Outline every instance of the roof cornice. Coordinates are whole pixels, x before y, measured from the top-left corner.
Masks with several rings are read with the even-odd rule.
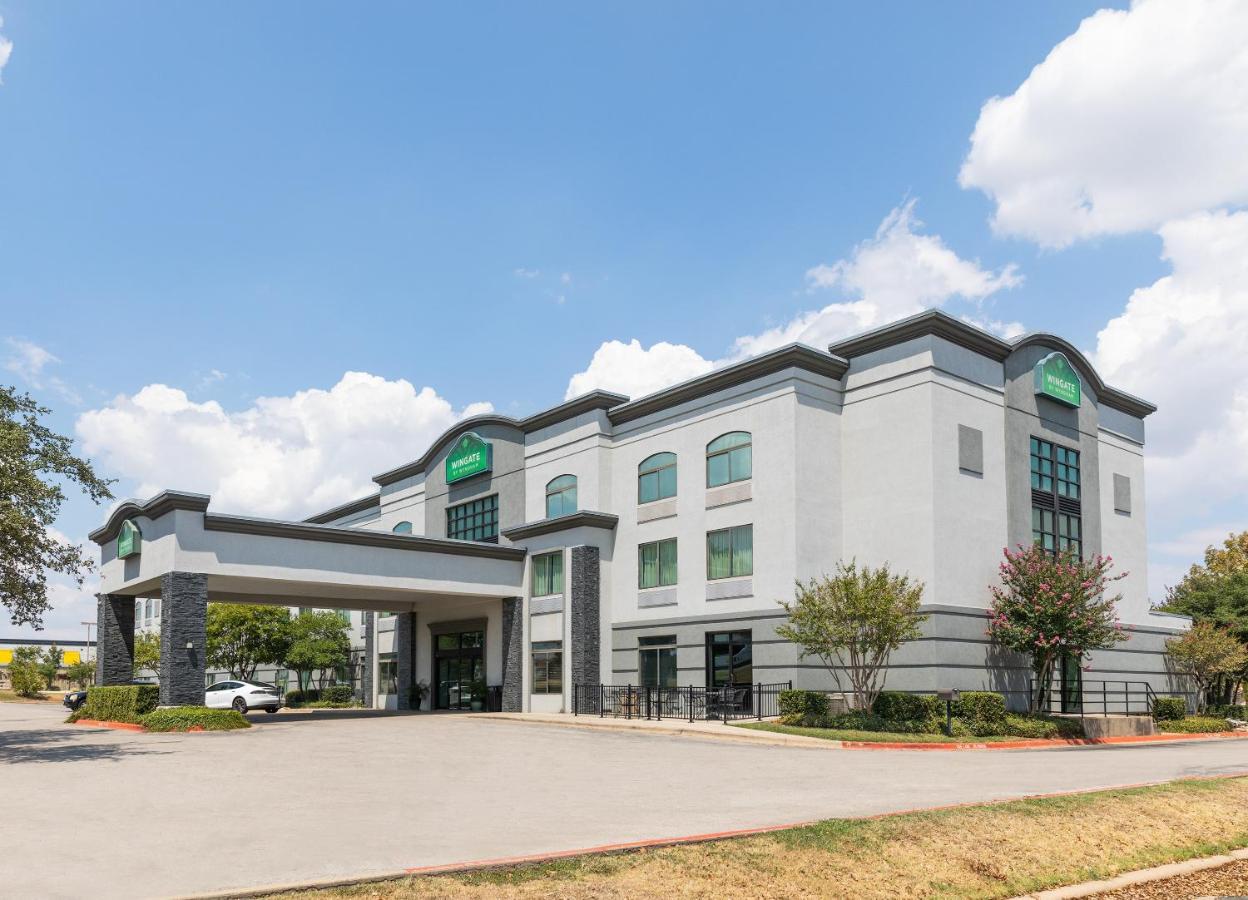
[[[116,537],[123,522],[135,516],[141,516],[151,519],[156,519],[173,510],[180,509],[203,512],[207,510],[210,498],[206,495],[172,490],[165,490],[142,503],[132,499],[124,501],[115,508],[102,526],[89,533],[88,538],[97,545],[101,545]]]
[[[1092,385],[1099,403],[1109,407],[1142,419],[1157,410],[1156,405],[1106,384],[1084,354],[1068,341],[1056,335],[1042,332],[1035,332],[1024,335],[1013,342],[1012,349],[1017,350],[1034,344],[1061,350]]]
[[[847,360],[802,344],[794,343],[725,367],[639,399],[610,409],[607,414],[613,424],[623,423],[789,368],[795,367],[838,380],[843,377],[848,368]]]
[[[511,540],[519,540],[580,527],[587,527],[614,530],[618,523],[618,516],[595,511],[583,510],[549,519],[524,524],[502,531],[503,536]]]
[[[330,509],[316,514],[302,521],[313,524],[326,524],[340,518],[380,507],[380,494],[371,494],[370,495],[353,500]]]

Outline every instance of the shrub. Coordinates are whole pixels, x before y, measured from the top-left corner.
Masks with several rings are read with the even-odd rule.
[[[351,685],[343,684],[337,684],[323,689],[320,693],[320,699],[329,703],[351,703],[354,699],[354,692]]]
[[[35,648],[21,647],[14,652],[13,659],[9,667],[9,674],[12,690],[21,696],[30,697],[38,697],[44,686],[44,679],[39,669],[39,659],[38,652]]]
[[[1031,739],[1080,738],[1084,736],[1081,724],[1075,718],[1050,717],[1039,715],[1022,715],[1007,713],[1003,716],[1003,729],[1000,733],[1005,735]]]
[[[289,707],[297,707],[309,703],[321,700],[321,691],[317,689],[302,690],[296,689],[285,692],[285,704]]]
[[[963,720],[977,735],[1000,734],[1005,726],[1006,706],[1004,695],[996,692],[976,691],[961,692],[960,699],[953,703],[953,714],[955,718]]]
[[[1223,718],[1204,716],[1194,716],[1175,721],[1164,721],[1159,724],[1159,730],[1168,733],[1219,733],[1231,730],[1229,723]]]
[[[1152,705],[1152,717],[1159,722],[1166,722],[1182,720],[1186,717],[1187,705],[1184,698],[1171,696],[1162,696],[1154,698]]]
[[[820,692],[803,690],[788,690],[780,692],[778,699],[780,716],[793,724],[801,724],[810,725],[827,717],[829,709],[828,699],[826,695]]]
[[[911,694],[892,691],[882,691],[877,697],[872,710],[880,719],[888,721],[898,721],[921,720],[938,717],[944,719],[944,704],[934,695]]]
[[[159,701],[159,689],[158,685],[142,685],[100,686],[88,688],[86,701],[71,719],[73,721],[82,718],[104,721],[125,722],[133,723],[138,722],[141,716],[155,709]]]
[[[1214,717],[1222,717],[1239,720],[1248,720],[1248,705],[1240,704],[1238,705],[1210,705],[1207,709],[1207,714]]]
[[[142,715],[139,719],[140,723],[150,731],[159,732],[185,731],[196,727],[211,731],[231,730],[251,727],[246,718],[233,709],[212,709],[191,706],[157,709]]]

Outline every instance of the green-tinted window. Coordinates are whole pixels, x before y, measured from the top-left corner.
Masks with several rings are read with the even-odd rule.
[[[677,584],[677,540],[673,538],[639,545],[638,587],[643,589]]]
[[[395,652],[378,654],[378,692],[383,694],[397,695],[397,656]]]
[[[1056,546],[1056,533],[1054,525],[1054,514],[1052,510],[1039,507],[1032,507],[1032,520],[1033,542],[1040,545],[1047,551],[1052,552]]]
[[[1080,499],[1080,479],[1079,456],[1078,451],[1056,446],[1057,496],[1073,499]]]
[[[663,452],[650,456],[639,465],[638,473],[638,503],[646,503],[677,496],[677,457],[675,453]]]
[[[639,681],[642,687],[674,688],[677,686],[677,653],[675,636],[657,636],[639,638]]]
[[[446,508],[447,534],[448,539],[468,540],[483,542],[497,542],[498,532],[498,495],[494,494],[486,497]]]
[[[404,534],[411,535],[413,532],[413,524],[409,521],[401,521],[395,525],[392,530],[394,534]]]
[[[1033,436],[1030,440],[1030,484],[1032,491],[1032,522],[1033,540],[1050,553],[1067,552],[1082,558],[1080,452]]]
[[[707,536],[707,578],[711,580],[752,575],[752,524],[709,532]]]
[[[732,432],[721,436],[710,443],[707,448],[707,484],[708,488],[752,478],[752,452],[751,435],[746,432]]]
[[[1051,443],[1032,437],[1030,441],[1031,475],[1031,486],[1033,490],[1048,492],[1053,491],[1053,469],[1052,452],[1053,448]]]
[[[562,645],[560,641],[548,641],[532,643],[532,694],[562,694]]]
[[[1064,552],[1069,552],[1078,558],[1082,558],[1081,519],[1079,516],[1060,513],[1057,516],[1057,543],[1058,549]]]
[[[546,489],[546,515],[548,519],[570,514],[577,511],[577,478],[573,475],[562,475],[548,482]]]
[[[532,596],[544,596],[558,594],[562,594],[564,590],[563,565],[563,555],[562,550],[533,557],[532,564]]]

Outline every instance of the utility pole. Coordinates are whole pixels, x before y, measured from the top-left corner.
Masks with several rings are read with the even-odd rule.
[[[86,642],[86,653],[87,661],[92,660],[91,647],[91,628],[97,624],[95,621],[83,621],[79,623],[85,626],[87,635]]]

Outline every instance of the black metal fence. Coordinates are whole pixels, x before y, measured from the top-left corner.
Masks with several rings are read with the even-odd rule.
[[[1040,700],[1040,712],[1088,715],[1150,715],[1157,695],[1147,681],[1084,680],[1076,685],[1063,684],[1056,677],[1048,686]],[[1035,680],[1028,680],[1029,695],[1034,696]]]
[[[738,720],[771,718],[779,715],[779,695],[783,691],[792,689],[792,681],[780,683],[723,686],[714,688],[693,686],[679,687],[666,687],[590,684],[573,686],[572,709],[574,715],[592,715],[630,719],[673,719],[691,722],[713,720],[728,722]]]

